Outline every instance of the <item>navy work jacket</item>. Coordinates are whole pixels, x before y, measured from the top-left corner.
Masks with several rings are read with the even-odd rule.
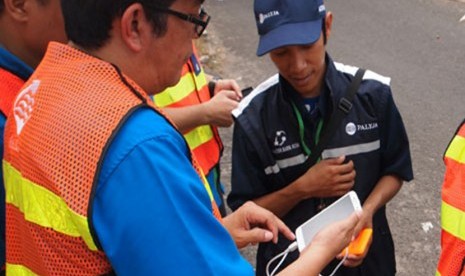
[[[310,168],[309,159],[304,147],[312,149],[318,136],[317,125],[322,119],[324,132],[333,111],[338,105],[340,98],[344,96],[358,68],[333,62],[327,54],[326,59],[327,66],[324,83],[319,101],[318,116],[310,115],[305,109],[302,98],[282,77],[277,74],[261,84],[244,99],[233,113],[236,121],[234,126],[232,164],[232,190],[228,198],[228,204],[234,211],[245,202],[278,190],[293,182]],[[355,190],[363,204],[372,191],[380,178],[386,175],[395,175],[406,181],[410,181],[413,177],[408,138],[400,115],[394,102],[389,84],[390,79],[367,70],[353,102],[353,107],[332,136],[327,146],[321,154],[321,158],[331,158],[345,155],[347,160],[353,160],[356,171]],[[394,245],[385,213],[385,207],[381,207],[373,217],[373,241],[369,252],[361,266],[354,269],[341,267],[336,275],[395,275],[395,266]],[[336,198],[311,198],[300,202],[281,219],[294,231],[301,224],[332,202]],[[264,275],[267,262],[273,257],[286,249],[290,243],[286,238],[280,237],[278,244],[266,243],[259,246],[257,257],[257,275]],[[293,252],[285,261],[284,267],[297,258],[298,252]],[[303,119],[303,127],[299,127],[295,107]],[[332,264],[324,271],[325,275],[331,272]],[[303,130],[303,140],[299,132]]]

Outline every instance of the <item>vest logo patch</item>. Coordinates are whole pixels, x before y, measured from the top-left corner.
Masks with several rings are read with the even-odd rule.
[[[353,122],[349,122],[346,126],[345,129],[346,133],[351,136],[355,134],[356,132],[361,131],[366,131],[376,129],[378,128],[378,124],[377,122],[361,124],[354,124]]]
[[[281,146],[285,143],[287,139],[286,136],[286,132],[282,130],[278,131],[277,130],[274,142],[274,146],[276,147],[280,147]]]
[[[32,114],[34,103],[34,97],[40,84],[40,80],[34,80],[31,84],[22,90],[17,97],[14,104],[13,108],[15,121],[16,121],[16,125],[17,135],[19,135]]]
[[[276,131],[275,140],[274,138],[274,143],[273,143],[275,148],[272,150],[273,154],[279,154],[287,152],[296,149],[300,147],[299,143],[294,143],[290,145],[284,145],[287,141],[287,135],[285,131],[283,130],[278,130],[280,131]]]

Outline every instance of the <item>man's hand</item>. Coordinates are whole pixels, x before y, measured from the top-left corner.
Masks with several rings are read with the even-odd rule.
[[[348,218],[338,222],[333,223],[327,226],[317,233],[309,246],[319,248],[317,247],[325,248],[328,253],[334,257],[344,249],[350,242],[354,237],[354,233],[355,228],[359,221],[362,215],[362,212],[356,212]]]
[[[236,81],[232,79],[220,79],[222,80],[217,80],[215,85],[214,94],[215,95],[219,93],[224,90],[227,90],[234,91],[236,95],[235,98],[236,101],[240,101],[242,99],[242,95],[243,96],[240,88]]]
[[[273,241],[276,244],[278,240],[278,233],[280,232],[287,238],[291,240],[295,240],[295,237],[291,230],[277,217],[269,211],[259,206],[252,202],[247,202],[234,212],[223,219],[223,224],[234,240],[238,248],[242,248],[250,244],[256,244],[256,243]]]
[[[370,211],[372,210],[364,209],[363,214],[362,214],[358,223],[355,228],[354,232],[356,237],[364,228],[373,228],[372,222],[373,218],[373,213]],[[344,262],[344,266],[351,267],[356,267],[360,265],[361,265],[368,252],[372,242],[372,237],[371,237],[364,253],[360,255],[356,255],[350,254],[348,256]],[[341,260],[344,256],[344,254],[341,254],[336,257]]]
[[[228,127],[232,125],[233,119],[231,112],[237,107],[239,102],[242,97],[242,94],[238,85],[235,80],[220,80],[215,83],[214,95],[210,100],[197,104],[180,107],[166,107],[162,109],[175,124],[178,129],[184,134],[194,128],[204,125],[212,125],[222,127]]]
[[[300,177],[296,183],[304,198],[315,197],[325,198],[326,197],[337,197],[345,194],[353,188],[356,174],[353,162],[350,161],[344,165],[345,156],[342,156],[337,158],[323,160],[310,168],[305,174]]]
[[[392,175],[385,175],[377,182],[375,187],[363,204],[363,214],[359,222],[356,227],[355,232],[357,234],[364,228],[373,228],[373,216],[381,207],[386,205],[395,195],[400,189],[402,184],[402,180],[398,176]],[[360,265],[365,257],[368,250],[361,256],[349,255],[343,265],[350,267],[354,267]],[[368,248],[371,246],[372,239],[370,240]]]
[[[242,94],[239,86],[235,80],[229,79],[219,80],[215,82],[214,96],[207,102],[206,101],[205,105],[207,112],[207,119],[210,125],[214,125],[220,127],[227,127],[231,126],[233,122],[233,118],[231,114],[232,110],[236,108],[238,104],[242,97]]]
[[[239,102],[236,92],[231,90],[221,90],[212,98],[208,102],[204,103],[206,111],[208,123],[220,127],[228,127],[232,125],[233,121],[233,117],[231,113],[233,109],[234,109],[238,106]]]
[[[319,273],[342,249],[346,247],[353,238],[355,226],[357,225],[361,215],[360,213],[353,213],[350,217],[338,222],[333,223],[327,226],[317,233],[308,247],[302,251],[298,259],[283,270],[278,275],[286,276],[289,275],[319,275]]]

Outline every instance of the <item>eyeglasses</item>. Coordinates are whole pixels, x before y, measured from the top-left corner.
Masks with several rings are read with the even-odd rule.
[[[194,24],[195,26],[195,30],[197,37],[200,37],[203,33],[207,26],[209,22],[211,17],[205,12],[203,8],[200,9],[200,13],[197,16],[189,14],[182,13],[171,9],[167,9],[155,8],[155,10],[173,15],[181,19],[189,22]]]

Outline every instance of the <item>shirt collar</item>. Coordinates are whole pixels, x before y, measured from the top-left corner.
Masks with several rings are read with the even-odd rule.
[[[14,74],[24,80],[26,80],[30,77],[33,72],[33,69],[17,57],[5,49],[0,44],[0,67]]]

